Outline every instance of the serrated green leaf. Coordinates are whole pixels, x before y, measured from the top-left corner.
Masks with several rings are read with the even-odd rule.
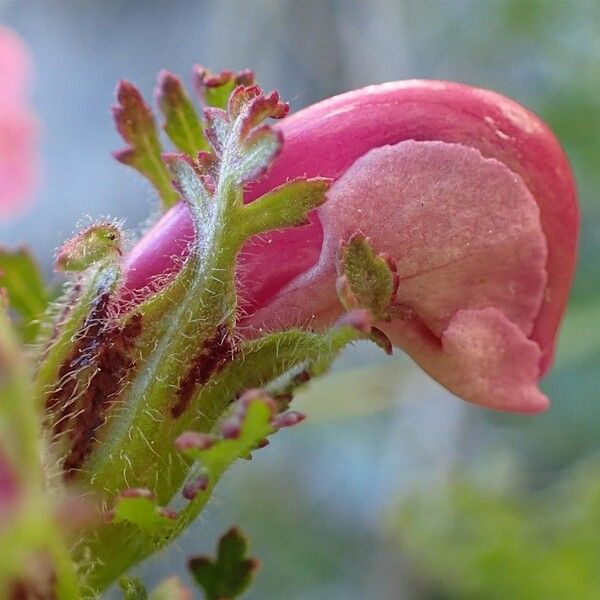
[[[216,481],[229,465],[238,458],[246,456],[256,445],[259,441],[274,431],[270,421],[273,415],[272,407],[268,401],[257,397],[249,403],[243,420],[240,425],[240,435],[233,439],[221,439],[211,447],[205,450],[194,448],[184,451],[187,455],[196,460],[208,471],[209,481]]]
[[[343,246],[341,252],[340,267],[341,275],[346,278],[348,290],[339,297],[347,310],[358,307],[367,308],[375,318],[385,318],[395,291],[395,275],[386,259],[376,254],[368,240],[360,234],[354,234]]]
[[[131,83],[122,81],[119,85],[117,92],[118,103],[113,109],[114,119],[118,130],[123,138],[129,145],[126,149],[115,153],[115,158],[120,162],[136,169],[152,183],[160,195],[165,210],[177,203],[178,195],[172,186],[169,174],[161,158],[161,147],[155,122],[150,107],[145,103],[141,94]]]
[[[236,528],[231,528],[219,541],[217,556],[214,561],[207,557],[198,557],[190,559],[188,566],[195,580],[204,591],[206,600],[231,600],[240,596],[248,587],[258,566],[257,560],[251,558],[247,558],[248,544],[247,538]]]
[[[155,533],[174,521],[160,512],[162,508],[158,506],[153,498],[145,496],[129,497],[119,496],[114,507],[114,522],[125,521],[135,524],[147,533]]]
[[[330,186],[330,180],[325,178],[312,178],[310,179],[296,179],[274,189],[242,208],[243,221],[247,224],[248,235],[252,235],[270,230],[300,225],[306,221],[310,212],[325,202],[327,192]]]
[[[119,579],[119,585],[123,593],[124,600],[148,600],[148,593],[141,579],[134,577],[123,577]]]
[[[175,146],[181,151],[194,158],[200,150],[209,150],[209,144],[204,136],[202,126],[193,105],[180,80],[174,75],[164,70],[159,77],[159,81],[157,89],[157,102],[160,109],[165,118],[163,128]]]
[[[0,248],[0,288],[4,288],[7,292],[10,308],[20,315],[22,325],[21,330],[24,341],[32,341],[39,332],[40,325],[38,321],[44,313],[50,300],[50,295],[46,288],[39,266],[28,251],[23,248],[13,251]]]
[[[207,448],[190,447],[183,449],[182,453],[196,461],[200,470],[206,478],[206,484],[187,505],[181,512],[174,525],[175,529],[182,530],[191,522],[206,503],[223,473],[239,458],[246,458],[258,446],[259,442],[273,432],[274,428],[271,422],[274,410],[273,401],[267,396],[257,395],[249,400],[238,415],[239,421],[236,425],[239,429],[239,435],[217,438],[214,444]],[[235,408],[240,408],[239,400]]]

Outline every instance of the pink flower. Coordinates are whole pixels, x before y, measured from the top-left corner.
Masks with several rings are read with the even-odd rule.
[[[556,139],[544,123],[515,102],[492,92],[453,83],[433,81],[406,81],[373,86],[331,98],[292,115],[275,126],[284,134],[284,149],[267,175],[247,192],[247,202],[292,177],[323,175],[335,179],[326,202],[307,227],[273,233],[247,244],[239,268],[240,289],[247,313],[240,325],[249,329],[275,329],[308,323],[317,328],[331,324],[342,312],[335,290],[337,248],[340,241],[359,231],[370,238],[376,251],[389,253],[397,262],[400,282],[396,300],[404,316],[379,326],[428,373],[455,394],[470,402],[498,410],[531,413],[546,409],[548,400],[538,387],[538,381],[551,365],[558,326],[566,305],[575,263],[578,223],[575,187],[569,165]],[[193,233],[186,208],[177,204],[136,246],[126,262],[127,287],[136,290],[146,285],[153,276],[174,269],[175,256],[183,254]]]
[[[0,26],[0,219],[16,212],[32,194],[37,177],[36,154],[37,123],[25,104],[30,70],[29,57],[23,44],[15,34],[6,28]]]

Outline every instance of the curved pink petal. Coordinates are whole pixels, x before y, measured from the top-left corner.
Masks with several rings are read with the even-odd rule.
[[[578,224],[578,213],[574,183],[568,163],[557,141],[544,123],[515,102],[496,93],[449,82],[415,80],[377,85],[333,97],[290,116],[275,125],[283,134],[285,140],[283,150],[268,174],[246,194],[248,201],[290,178],[298,176],[326,176],[337,179],[360,157],[372,149],[410,139],[441,141],[474,147],[485,157],[495,158],[522,179],[540,208],[540,221],[547,243],[547,281],[542,305],[530,335],[542,348],[541,371],[545,371],[551,362],[558,325],[565,307],[574,269]],[[240,287],[248,312],[266,306],[287,284],[318,261],[322,242],[322,226],[315,215],[312,224],[304,228],[274,233],[247,245],[240,269]],[[127,286],[132,289],[144,287],[156,275],[174,268],[173,255],[184,253],[186,243],[193,235],[187,210],[179,204],[146,235],[127,259]]]
[[[378,324],[398,347],[402,347],[444,386],[471,402],[497,409],[530,412],[542,408],[537,390],[539,367],[536,362],[526,395],[520,391],[521,382],[515,382],[514,397],[509,398],[513,359],[499,360],[502,339],[507,338],[528,356],[542,356],[538,344],[527,340],[541,307],[546,280],[546,242],[540,225],[539,208],[521,178],[495,159],[486,159],[475,149],[458,144],[406,141],[372,150],[356,161],[334,185],[320,213],[325,235],[320,258],[314,267],[298,278],[249,320],[250,325],[271,329],[307,322],[327,327],[342,311],[335,293],[336,261],[339,241],[347,239],[358,230],[368,234],[376,251],[389,253],[396,261],[400,282],[396,298],[405,318]],[[484,315],[493,308],[495,319],[486,318],[476,326],[477,318],[469,320],[472,347],[449,344],[463,328],[456,329],[457,314]],[[490,357],[477,366],[474,359],[491,338],[498,341],[498,349],[490,348]],[[482,382],[490,359],[489,382]],[[474,387],[464,387],[471,379]]]
[[[528,339],[519,327],[509,321],[501,311],[495,308],[476,310],[460,310],[451,319],[441,338],[441,344],[426,337],[410,322],[396,322],[390,325],[387,332],[392,340],[399,345],[428,373],[456,395],[470,402],[495,410],[528,414],[545,410],[549,404],[548,398],[538,389],[540,349],[536,343]]]

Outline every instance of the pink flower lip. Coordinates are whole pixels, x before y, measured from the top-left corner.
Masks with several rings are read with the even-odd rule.
[[[283,135],[285,146],[268,173],[246,192],[247,201],[296,176],[329,176],[335,181],[326,203],[306,227],[274,233],[249,242],[241,255],[239,271],[240,293],[247,316],[241,322],[250,335],[251,328],[274,329],[311,321],[315,327],[325,326],[339,316],[340,309],[330,277],[328,245],[340,242],[334,237],[357,230],[374,239],[376,251],[386,251],[403,266],[397,298],[409,307],[416,320],[394,323],[390,336],[442,384],[469,401],[501,410],[536,413],[548,404],[537,388],[537,380],[551,365],[558,326],[566,305],[575,264],[579,217],[575,187],[568,161],[553,134],[541,120],[515,102],[493,92],[450,82],[414,80],[371,86],[328,99],[287,117],[275,125]],[[183,256],[193,233],[186,209],[178,204],[138,244],[126,260],[127,287],[134,290],[146,286],[154,276],[176,268],[174,257]],[[427,211],[413,222],[413,228],[422,227],[422,236],[407,234],[407,199],[418,187],[427,192]],[[402,184],[402,194],[376,192],[394,177],[394,161],[399,161],[405,178],[414,179],[414,186]],[[425,251],[439,243],[446,224],[452,226],[457,243],[441,245],[449,255],[447,265]],[[410,168],[412,160],[454,190],[446,203],[435,197],[436,181],[424,179],[421,172]],[[451,267],[461,248],[476,241],[478,250],[469,260],[469,269],[461,269],[463,256]],[[496,245],[488,243],[474,224],[486,222]],[[452,174],[465,190],[465,204],[450,183]],[[494,208],[491,218],[485,211],[486,199],[477,194],[485,188]],[[486,340],[490,352],[475,351],[476,340]],[[386,156],[392,163],[384,174],[381,163]],[[356,210],[360,208],[373,216],[370,220]],[[518,382],[510,388],[510,371]],[[490,270],[489,282],[484,275],[486,264]],[[417,267],[411,276],[410,259]],[[473,386],[466,390],[470,372]],[[439,266],[422,269],[431,261]],[[465,281],[466,273],[474,275],[472,281]],[[353,195],[360,187],[362,200]],[[307,302],[309,288],[314,302]],[[436,213],[436,205],[447,210]],[[472,168],[464,171],[465,160]]]

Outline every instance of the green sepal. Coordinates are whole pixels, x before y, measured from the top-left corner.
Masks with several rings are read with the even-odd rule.
[[[203,128],[192,103],[183,85],[178,77],[167,71],[162,71],[158,80],[156,95],[156,101],[165,119],[162,127],[177,149],[191,157],[195,157],[199,151],[208,150],[209,145],[203,133]]]
[[[338,294],[344,307],[348,310],[360,307],[368,309],[375,319],[388,319],[388,311],[396,292],[398,283],[395,269],[386,256],[376,254],[368,239],[359,233],[351,236],[349,240],[342,244],[338,269],[340,276],[338,280]]]
[[[145,103],[139,90],[132,84],[121,80],[117,89],[117,105],[113,107],[113,114],[118,131],[129,146],[122,150],[114,153],[115,158],[120,162],[137,170],[151,182],[158,192],[165,210],[175,204],[179,198],[172,186],[169,174],[161,158],[161,147],[155,122],[150,107]]]
[[[9,308],[20,316],[18,326],[23,340],[27,342],[34,340],[38,335],[40,328],[40,320],[43,316],[50,301],[51,295],[47,289],[38,264],[27,249],[22,248],[12,251],[0,247],[0,289],[5,289],[8,298]]]
[[[251,583],[259,564],[257,560],[247,557],[248,547],[248,541],[245,535],[234,527],[220,538],[218,546],[216,560],[208,557],[194,557],[189,560],[188,566],[196,583],[201,587],[204,592],[206,600],[232,600],[242,595]]]

